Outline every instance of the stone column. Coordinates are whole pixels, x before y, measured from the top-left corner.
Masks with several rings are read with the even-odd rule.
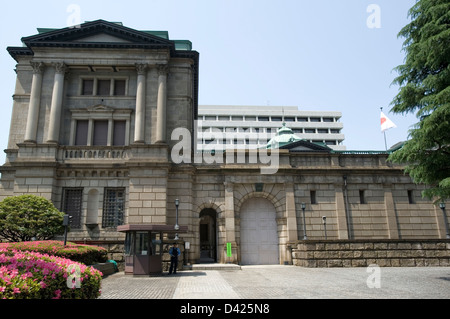
[[[285,250],[284,262],[289,262],[287,263],[292,264],[292,255],[291,250],[292,244],[297,243],[298,239],[297,218],[295,200],[294,186],[291,182],[285,185],[286,209],[285,215],[287,223],[287,244]]]
[[[157,121],[156,126],[157,124],[156,137],[156,143],[166,143],[166,111],[167,89],[167,77],[168,69],[167,65],[159,67],[158,85],[157,108]]]
[[[46,143],[58,143],[59,140],[60,126],[62,108],[64,85],[64,80],[65,74],[67,70],[67,66],[63,63],[56,63],[55,66],[56,70],[53,89],[52,100],[51,105],[49,126],[47,139]]]
[[[388,238],[391,239],[399,239],[399,235],[397,219],[396,216],[394,203],[393,196],[391,189],[392,185],[388,184],[383,184],[384,190],[384,196],[386,216],[387,224]]]
[[[293,184],[285,184],[286,202],[286,208],[287,230],[287,242],[294,242],[298,240],[297,223],[297,219],[295,203],[294,188]]]
[[[227,263],[237,263],[238,258],[237,253],[237,248],[235,230],[235,220],[234,203],[233,184],[229,182],[225,182],[225,208],[224,212],[225,222],[226,242],[224,248],[223,255],[224,253],[224,261]],[[231,243],[232,251],[232,256],[230,257],[227,256],[227,243]]]
[[[31,91],[29,107],[24,141],[36,143],[37,128],[38,124],[39,113],[41,94],[42,83],[43,73],[45,67],[44,63],[40,62],[30,62],[33,69],[33,74]]]
[[[146,92],[146,76],[148,64],[136,64],[137,74],[138,74],[137,81],[136,106],[135,122],[135,126],[134,143],[145,143],[145,110],[146,98],[145,100]]]

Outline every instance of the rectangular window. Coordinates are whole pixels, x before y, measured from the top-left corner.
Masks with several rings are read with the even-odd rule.
[[[82,95],[93,95],[94,80],[92,79],[86,79],[82,81]]]
[[[359,190],[360,204],[366,204],[365,191],[363,190]]]
[[[109,227],[116,227],[123,224],[124,217],[125,199],[125,188],[106,188],[104,195],[103,213],[102,220],[102,227],[106,228]]]
[[[126,95],[126,80],[114,80],[114,95],[117,96],[122,96]]]
[[[327,134],[328,133],[328,129],[317,129],[317,132],[323,134]]]
[[[305,133],[315,133],[316,132],[315,129],[305,129],[305,131],[304,129]]]
[[[111,81],[109,80],[98,80],[97,85],[97,95],[110,95],[110,85]]]
[[[75,145],[87,145],[88,127],[89,120],[78,120],[76,123],[76,128]]]
[[[93,145],[100,146],[105,146],[107,145],[108,127],[108,121],[102,120],[97,120],[99,121],[94,121],[94,130]]]
[[[310,193],[310,198],[311,204],[317,204],[316,193],[316,191],[315,190],[311,190]]]
[[[70,225],[73,228],[80,228],[81,226],[82,197],[83,189],[81,188],[65,188],[63,191],[62,207],[61,211],[72,217]]]
[[[414,199],[414,195],[413,190],[408,190],[407,192],[408,196],[408,200],[409,204],[413,204],[415,203]]]
[[[124,146],[125,144],[125,135],[126,121],[114,121],[113,141],[113,145],[116,146]]]
[[[258,119],[260,121],[269,121],[269,117],[259,116]]]

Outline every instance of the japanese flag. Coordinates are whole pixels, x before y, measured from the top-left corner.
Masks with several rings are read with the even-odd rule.
[[[391,128],[396,128],[397,126],[388,118],[386,116],[382,111],[381,114],[381,132],[383,132]]]

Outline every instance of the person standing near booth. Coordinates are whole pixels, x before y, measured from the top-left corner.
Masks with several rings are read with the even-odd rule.
[[[178,263],[178,258],[181,253],[180,249],[178,247],[177,243],[174,243],[173,247],[170,248],[169,253],[171,257],[170,269],[169,270],[169,275],[173,273],[176,274]]]

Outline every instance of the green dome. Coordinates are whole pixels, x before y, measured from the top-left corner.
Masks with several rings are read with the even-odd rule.
[[[286,123],[283,123],[283,126],[278,130],[276,135],[269,141],[266,147],[268,149],[278,148],[288,144],[302,140],[302,139],[293,133],[292,129],[286,127]]]

